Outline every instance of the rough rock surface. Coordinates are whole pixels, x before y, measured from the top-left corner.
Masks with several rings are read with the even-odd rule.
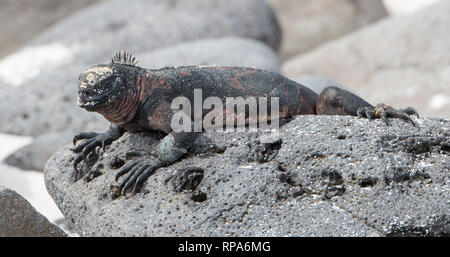
[[[0,35],[2,35],[0,38],[0,58],[13,51],[24,44],[33,37],[46,28],[58,20],[70,14],[79,9],[99,0],[80,0],[76,1],[46,0],[42,0],[38,1],[34,0],[0,0]]]
[[[387,16],[387,12],[381,0],[355,0],[351,1],[345,0],[304,0],[300,2],[297,0],[270,0],[269,2],[273,5],[278,15],[282,29],[283,38],[280,50],[280,58],[284,60],[316,47],[327,41],[334,39],[351,32],[357,29]]]
[[[256,40],[243,38],[231,37],[207,39],[186,42],[162,48],[158,48],[148,53],[139,56],[139,64],[144,67],[153,68],[160,68],[166,66],[201,65],[241,66],[246,67],[250,67],[268,70],[275,72],[280,73],[280,65],[279,60],[275,52],[266,45]]]
[[[74,132],[93,129],[102,130],[108,126],[98,115],[86,112],[76,107],[77,77],[87,68],[97,64],[109,62],[112,56],[121,49],[129,50],[140,60],[140,53],[146,53],[157,48],[192,40],[232,36],[254,39],[276,48],[281,38],[279,26],[273,11],[265,1],[257,0],[239,0],[227,1],[217,0],[167,1],[153,0],[149,1],[139,0],[124,1],[120,0],[112,0],[96,4],[60,22],[45,32],[27,47],[2,60],[0,66],[0,120],[5,121],[0,123],[0,132],[36,136],[44,133],[68,130]],[[269,63],[274,62],[273,57],[260,47],[255,47],[254,51],[236,52],[242,59],[242,63],[249,65],[251,58],[261,66],[264,58]],[[216,55],[217,59],[210,57],[209,61],[218,63],[231,59],[229,51]]]
[[[374,104],[382,102],[400,108],[414,106],[422,115],[434,117],[450,117],[450,53],[449,49],[450,41],[449,33],[450,23],[450,1],[441,1],[437,4],[410,15],[394,17],[369,26],[338,40],[327,43],[312,51],[294,58],[284,63],[282,70],[287,77],[298,77],[306,74],[322,76],[342,84],[348,89],[368,101]]]
[[[53,153],[54,153],[63,146],[71,142],[74,134],[70,132],[57,132],[55,133],[50,133],[41,135],[35,138],[33,142],[29,144],[24,146],[8,156],[4,160],[5,163],[11,166],[17,167],[24,170],[30,170],[43,171],[44,167],[46,163]]]
[[[27,237],[44,236],[46,237],[63,236],[67,235],[59,228],[48,221],[45,217],[35,210],[31,204],[13,190],[0,186],[0,237]]]
[[[55,153],[46,165],[45,178],[48,191],[64,214],[81,236],[103,235],[108,236],[134,235],[139,236],[378,236],[404,235],[435,236],[450,235],[449,211],[450,121],[441,119],[417,119],[418,128],[399,120],[392,120],[392,126],[388,127],[380,120],[371,121],[347,116],[308,116],[299,116],[281,128],[279,136],[250,133],[214,133],[201,135],[187,156],[171,166],[158,169],[138,194],[129,198],[117,197],[117,183],[113,180],[118,168],[130,159],[143,157],[126,157],[126,151],[149,149],[156,141],[156,135],[144,133],[125,135],[101,153],[97,163],[82,166],[84,171],[91,171],[82,179],[74,183],[73,156],[67,146]]]

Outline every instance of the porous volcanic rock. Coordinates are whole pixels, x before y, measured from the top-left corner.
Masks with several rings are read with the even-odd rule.
[[[379,120],[371,121],[350,116],[299,116],[280,128],[279,134],[249,133],[206,133],[199,136],[189,153],[173,165],[161,168],[146,182],[139,193],[130,197],[118,196],[114,177],[120,166],[134,158],[149,158],[126,156],[126,151],[147,150],[156,144],[160,135],[146,133],[126,134],[100,154],[96,163],[83,164],[81,169],[89,175],[74,182],[73,153],[66,146],[52,156],[44,169],[47,189],[63,213],[81,236],[302,236],[390,236],[405,235],[428,236],[446,236],[450,235],[449,214],[450,121],[442,119],[415,119],[417,128],[401,120],[392,120],[392,127]]]

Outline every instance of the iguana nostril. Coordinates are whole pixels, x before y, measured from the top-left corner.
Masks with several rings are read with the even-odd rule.
[[[92,90],[86,89],[84,90],[83,91],[82,89],[81,94],[86,97],[90,97],[94,95],[93,94]]]

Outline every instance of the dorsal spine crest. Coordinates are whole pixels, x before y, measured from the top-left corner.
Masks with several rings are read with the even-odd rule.
[[[133,57],[131,53],[126,52],[125,50],[122,50],[116,54],[112,59],[112,63],[117,64],[121,64],[125,65],[136,66],[138,62],[135,57]]]

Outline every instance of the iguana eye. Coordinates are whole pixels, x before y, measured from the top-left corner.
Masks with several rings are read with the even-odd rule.
[[[123,80],[119,77],[117,77],[113,80],[112,80],[110,85],[107,86],[110,86],[117,87],[122,85],[123,84]]]
[[[105,79],[100,82],[101,86],[104,88],[109,88],[113,87],[116,82],[118,77],[109,77]]]
[[[120,77],[116,77],[115,81],[113,82],[118,83],[122,83],[122,79]]]
[[[105,87],[109,88],[113,86],[115,82],[114,80],[110,80],[105,83]]]

